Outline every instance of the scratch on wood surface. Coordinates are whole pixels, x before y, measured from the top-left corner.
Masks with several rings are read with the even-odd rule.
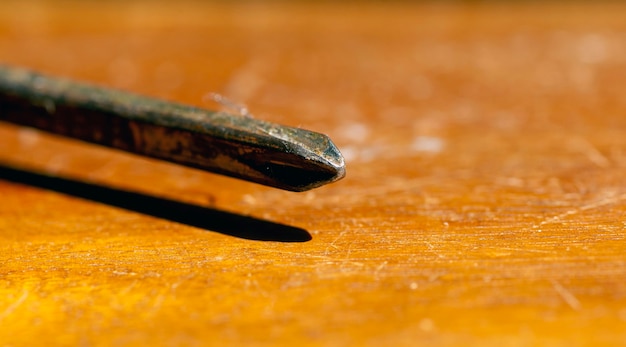
[[[523,248],[511,247],[497,247],[498,250],[504,250],[520,252],[540,253],[543,254],[554,254],[555,252],[554,250],[550,250],[532,249]]]
[[[586,139],[578,137],[572,141],[575,147],[582,151],[582,153],[586,155],[591,162],[602,168],[608,168],[611,164],[608,158],[601,153],[599,149]]]
[[[329,248],[332,247],[336,249],[338,248],[335,244],[346,232],[347,231],[342,231],[329,245],[325,250],[325,255],[327,255],[329,251]]]
[[[351,242],[348,246],[347,253],[346,251],[345,261],[348,262],[350,261],[350,257],[351,255],[353,242]]]
[[[149,308],[145,311],[148,316],[153,316],[157,314],[163,306],[163,302],[165,301],[167,297],[168,292],[167,294],[168,289],[163,289],[158,292],[158,294],[152,299],[152,303]]]
[[[363,263],[350,260],[350,256],[351,256],[353,242],[351,242],[348,246],[348,247],[345,258],[344,259],[341,263],[340,269],[343,271],[345,268],[344,264],[349,264],[354,266],[363,267],[364,265]]]
[[[379,274],[382,269],[388,264],[388,261],[384,261],[384,262],[377,266],[374,272],[374,277],[377,281],[379,278]]]
[[[118,292],[118,296],[123,296],[127,294],[135,287],[138,282],[137,280],[134,280],[132,283],[124,288],[123,288]]]
[[[551,217],[545,219],[534,226],[535,229],[548,224],[558,223],[561,219],[589,210],[604,206],[613,204],[621,201],[626,200],[626,193],[615,196],[609,196],[582,206],[577,208],[572,209],[558,215]]]
[[[334,258],[330,256],[324,255],[318,255],[302,253],[295,252],[281,251],[271,250],[265,249],[267,250],[258,250],[260,251],[270,253],[288,254],[296,257],[301,257],[326,260],[328,264],[346,263],[349,264],[360,267],[362,267],[365,265],[361,262],[358,262],[349,260],[349,255],[348,253],[347,258],[341,259]]]
[[[579,300],[568,290],[564,287],[557,281],[555,280],[551,280],[552,285],[555,290],[561,297],[564,301],[566,303],[573,309],[577,311],[581,309],[581,304]]]
[[[20,297],[15,301],[8,306],[1,314],[0,312],[0,321],[7,317],[14,312],[16,308],[20,306],[26,299],[28,297],[29,293],[28,291],[24,291]]]

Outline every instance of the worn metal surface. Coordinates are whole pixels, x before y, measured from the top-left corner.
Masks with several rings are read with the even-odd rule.
[[[217,173],[287,190],[302,191],[341,179],[345,174],[345,167],[342,155],[326,135],[306,130],[279,125],[246,117],[211,111],[66,80],[53,78],[18,68],[0,66],[0,120],[44,130],[52,133]]]

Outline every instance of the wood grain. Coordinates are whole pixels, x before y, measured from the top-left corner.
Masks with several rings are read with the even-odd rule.
[[[626,71],[626,6],[616,3],[529,3],[477,5],[400,4],[239,4],[188,2],[102,2],[4,1],[0,3],[0,61],[41,71],[191,104],[219,108],[202,100],[206,93],[217,92],[247,105],[255,117],[327,133],[344,153],[348,164],[345,180],[307,193],[290,193],[99,148],[8,125],[0,125],[0,346],[64,345],[386,345],[551,346],[622,345],[626,339],[626,184],[626,100],[623,89]]]

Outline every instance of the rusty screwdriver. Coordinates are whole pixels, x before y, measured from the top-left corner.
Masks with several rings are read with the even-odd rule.
[[[248,117],[213,111],[59,78],[47,76],[24,69],[0,65],[0,120],[49,132],[55,134],[212,172],[291,191],[305,191],[341,179],[345,174],[344,160],[338,149],[326,135],[302,129],[280,125]]]

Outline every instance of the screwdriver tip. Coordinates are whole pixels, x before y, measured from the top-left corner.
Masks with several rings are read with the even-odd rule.
[[[292,191],[306,191],[339,180],[345,176],[345,162],[343,156],[329,137],[323,134],[303,129],[287,127],[270,123],[264,123],[270,126],[264,132],[271,137],[261,141],[266,143],[277,141],[281,144],[282,150],[278,151],[263,151],[263,158],[259,161],[266,180],[265,184]],[[266,148],[277,147],[271,145]]]

